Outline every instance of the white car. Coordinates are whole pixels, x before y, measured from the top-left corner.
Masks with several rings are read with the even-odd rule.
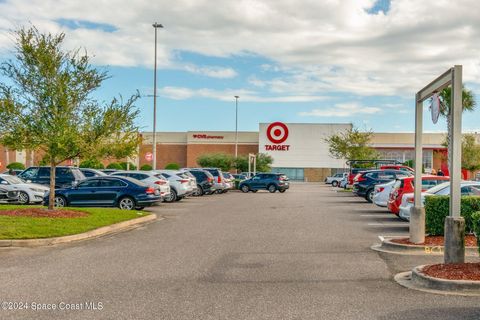
[[[111,174],[111,176],[121,176],[133,178],[141,181],[149,186],[159,189],[162,200],[170,196],[171,189],[169,181],[159,174],[151,171],[118,171]]]
[[[21,204],[38,203],[42,202],[45,194],[50,189],[43,185],[31,183],[27,183],[21,179],[15,176],[4,174],[0,174],[0,185],[4,187],[8,191],[18,191],[18,197],[17,202]]]
[[[154,172],[161,174],[164,177],[170,182],[170,187],[171,191],[169,196],[165,198],[165,202],[170,202],[179,201],[185,197],[189,195],[193,194],[194,190],[191,180],[188,176],[184,175],[181,171],[175,170],[155,170]]]
[[[399,213],[399,217],[406,220],[410,220],[410,211],[414,204],[414,193],[405,193],[402,197]],[[422,204],[424,204],[426,196],[450,195],[450,182],[445,182],[429,189],[421,193],[421,198]],[[461,195],[464,196],[472,195],[479,196],[480,194],[480,182],[476,181],[462,181],[461,186]]]
[[[344,172],[345,173],[338,173],[332,176],[328,177],[326,177],[325,182],[327,184],[332,184],[333,187],[335,187],[339,186],[341,181],[346,177],[348,176],[348,173]]]
[[[395,180],[382,184],[376,185],[374,188],[373,203],[380,207],[387,207],[388,203],[389,196],[393,186],[395,184]]]

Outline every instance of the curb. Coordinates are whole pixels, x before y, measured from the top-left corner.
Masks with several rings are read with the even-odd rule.
[[[32,247],[47,246],[78,241],[80,241],[100,237],[105,235],[117,233],[135,228],[147,223],[157,220],[156,214],[150,214],[146,216],[125,221],[91,230],[83,233],[58,237],[34,239],[24,239],[4,240],[0,240],[0,247]],[[158,220],[162,220],[165,218],[158,218]]]
[[[422,274],[421,271],[426,265],[414,267],[412,271],[400,273],[394,276],[395,281],[406,288],[435,294],[469,296],[480,296],[480,281],[455,280],[451,280],[435,278]]]
[[[408,245],[396,243],[391,241],[394,237],[391,238],[384,238],[380,244],[375,244],[371,246],[371,249],[376,251],[394,254],[407,255],[444,255],[444,246],[413,245]],[[478,256],[478,247],[465,247],[465,256]]]

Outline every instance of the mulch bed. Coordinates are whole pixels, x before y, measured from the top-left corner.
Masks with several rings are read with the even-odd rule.
[[[458,264],[437,264],[428,266],[423,269],[422,273],[431,277],[444,279],[451,280],[467,280],[480,281],[480,263],[460,263]]]
[[[85,217],[89,215],[84,212],[79,211],[67,210],[51,210],[40,208],[21,208],[23,209],[7,210],[0,210],[0,215],[5,216],[28,217],[32,217],[63,218],[72,218]]]
[[[443,246],[444,244],[444,236],[426,236],[425,238],[425,242],[420,244],[416,244],[409,241],[409,238],[392,239],[391,241],[395,243],[407,245],[416,245],[437,246]],[[465,246],[468,247],[476,247],[477,245],[477,240],[475,236],[473,235],[466,235],[465,238]]]

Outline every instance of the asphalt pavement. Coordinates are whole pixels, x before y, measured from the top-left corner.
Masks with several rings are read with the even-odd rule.
[[[428,320],[451,319],[480,319],[479,298],[437,295],[410,290],[400,286],[392,279],[396,273],[409,270],[416,265],[442,261],[442,257],[389,255],[372,251],[369,246],[378,241],[378,235],[408,235],[408,225],[382,209],[367,203],[362,199],[321,184],[297,183],[284,194],[263,192],[243,194],[239,192],[185,199],[179,203],[163,204],[151,210],[167,218],[124,233],[77,243],[42,248],[0,249],[0,302],[17,303],[16,308],[29,304],[28,309],[10,311],[0,310],[0,319],[273,319],[417,319]],[[43,310],[55,306],[57,310]]]

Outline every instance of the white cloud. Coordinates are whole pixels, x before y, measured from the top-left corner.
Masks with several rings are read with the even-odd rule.
[[[336,104],[333,108],[319,109],[314,109],[308,112],[300,112],[299,115],[302,116],[327,117],[350,117],[362,114],[366,115],[375,114],[381,111],[381,109],[376,107],[366,107],[361,105],[357,103],[348,103],[344,104]]]
[[[209,77],[218,78],[233,78],[237,76],[237,72],[233,69],[232,68],[212,67],[207,67],[205,66],[201,67],[189,64],[182,67],[181,68],[188,72],[198,74],[204,75]]]
[[[375,0],[340,0],[295,2],[290,0],[237,1],[227,0],[215,3],[207,0],[178,0],[173,3],[167,0],[149,1],[116,0],[114,5],[109,1],[86,0],[82,1],[58,0],[8,0],[0,3],[0,34],[30,21],[42,30],[58,31],[62,28],[68,32],[67,45],[72,48],[82,46],[95,55],[97,64],[153,67],[153,30],[151,23],[157,20],[165,26],[158,34],[159,67],[172,67],[177,63],[174,52],[183,51],[193,52],[209,56],[228,57],[253,53],[274,61],[259,68],[260,76],[263,71],[288,73],[272,79],[257,79],[257,84],[263,81],[264,87],[274,93],[297,95],[322,95],[331,91],[348,92],[360,95],[396,95],[411,96],[438,75],[454,64],[464,64],[464,80],[480,85],[480,20],[478,16],[480,1],[460,0],[454,2],[443,0],[392,0],[389,13],[372,15],[365,11],[374,4]],[[70,30],[55,23],[59,19],[86,20],[97,23],[111,24],[118,29],[114,32],[80,29]],[[191,67],[190,72],[221,78],[235,77],[236,73],[231,67],[216,67]],[[0,53],[13,47],[2,35],[0,39]]]
[[[262,96],[255,92],[247,90],[236,90],[232,89],[222,90],[214,90],[206,88],[194,89],[179,87],[164,87],[159,90],[161,96],[171,99],[178,100],[182,100],[189,99],[194,97],[199,98],[208,98],[223,101],[232,101],[234,96],[236,95],[240,96],[240,101],[264,103],[273,102],[278,102],[282,103],[289,102],[304,102],[319,101],[329,99],[329,97],[319,96],[278,96],[268,97]]]

